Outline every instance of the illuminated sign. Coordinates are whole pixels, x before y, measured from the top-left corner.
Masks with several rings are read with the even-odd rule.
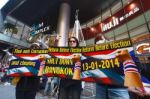
[[[50,30],[50,26],[45,26],[44,28],[44,23],[43,22],[37,25],[33,24],[32,29],[31,27],[32,31],[30,34],[31,34],[31,36],[37,35],[36,34],[45,32]]]
[[[125,20],[124,19],[129,17],[134,14],[140,10],[138,7],[135,7],[135,8],[127,13],[123,16],[118,19],[121,21]]]
[[[118,18],[113,17],[111,21],[105,24],[101,23],[101,28],[102,32],[106,31],[107,30],[111,29],[111,28],[116,26],[119,25],[119,21]]]
[[[136,50],[137,54],[146,54],[150,53],[150,42],[147,42],[139,44],[136,46]]]
[[[125,18],[127,18],[133,15],[139,11],[141,9],[137,7],[133,7],[135,8],[132,8],[129,12],[122,16],[118,18],[119,17],[112,17],[112,20],[110,22],[106,23],[101,23],[100,27],[101,26],[102,33],[103,32],[104,32],[111,29],[116,26],[118,26],[120,22],[125,20]],[[129,5],[132,6],[133,4]],[[134,5],[134,6],[135,6],[136,5]]]

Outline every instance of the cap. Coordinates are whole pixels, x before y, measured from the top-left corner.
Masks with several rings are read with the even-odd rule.
[[[31,46],[34,45],[38,45],[36,46],[41,47],[39,43],[32,43]]]

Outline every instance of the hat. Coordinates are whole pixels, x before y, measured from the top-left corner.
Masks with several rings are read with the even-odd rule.
[[[34,45],[38,45],[36,46],[41,47],[39,43],[32,43],[31,46]]]

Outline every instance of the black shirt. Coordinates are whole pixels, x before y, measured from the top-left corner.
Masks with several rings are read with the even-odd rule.
[[[37,91],[39,89],[40,81],[40,77],[35,76],[32,76],[28,77],[21,77],[21,78],[17,84],[16,89],[16,90],[29,91]]]

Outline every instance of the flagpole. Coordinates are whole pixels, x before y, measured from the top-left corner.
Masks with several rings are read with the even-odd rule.
[[[76,10],[75,19],[75,21],[73,29],[71,36],[76,37],[78,40],[81,46],[86,46],[86,42],[85,42],[84,38],[80,24],[79,19],[78,21],[78,16],[79,10]]]

